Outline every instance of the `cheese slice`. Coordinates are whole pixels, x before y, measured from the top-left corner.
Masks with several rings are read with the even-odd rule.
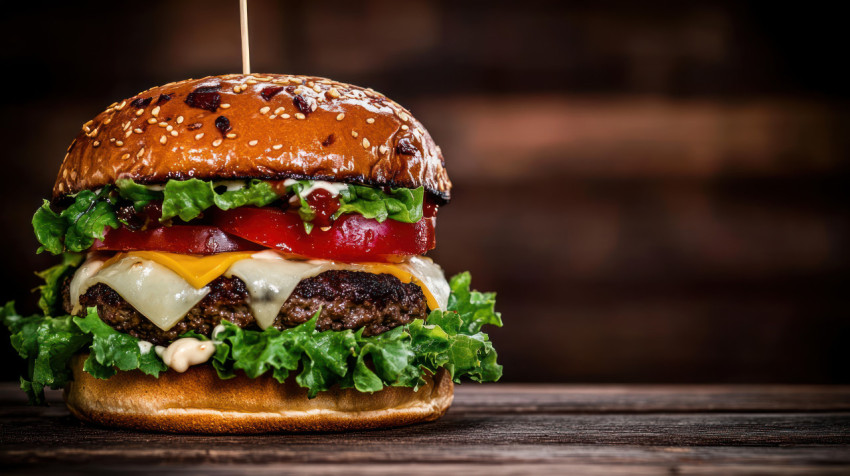
[[[107,266],[101,266],[92,274],[90,269],[98,266],[92,264],[88,269],[85,264],[80,270],[89,270],[82,272],[77,271],[70,287],[77,290],[73,293],[75,311],[80,310],[79,296],[85,293],[88,288],[98,283],[103,283],[110,287],[139,312],[162,330],[168,330],[178,322],[210,292],[208,287],[197,289],[186,281],[183,277],[159,263],[136,256],[128,255],[120,258]]]
[[[134,251],[125,254],[129,256],[134,256],[156,262],[170,269],[182,277],[197,289],[202,288],[226,272],[233,263],[252,257],[253,252],[227,252],[206,256],[202,256],[150,251]]]
[[[279,313],[281,308],[301,280],[318,275],[330,268],[331,262],[300,261],[272,258],[259,257],[235,262],[226,273],[227,277],[236,276],[244,282],[249,293],[248,304],[257,323],[264,330],[272,325]]]
[[[224,253],[208,256],[199,256],[149,251],[137,251],[118,254],[108,260],[92,257],[79,268],[71,284],[71,295],[76,313],[79,309],[79,298],[91,285],[101,282],[110,286],[138,311],[163,330],[168,330],[177,322],[209,292],[208,284],[219,276],[238,277],[245,283],[248,293],[248,304],[259,326],[264,329],[272,325],[280,310],[299,282],[329,270],[348,270],[391,275],[406,283],[414,283],[421,288],[430,309],[446,309],[450,290],[441,268],[428,258],[412,257],[399,264],[375,263],[345,263],[323,260],[304,261],[287,259],[275,251],[268,250],[259,253],[241,252]]]

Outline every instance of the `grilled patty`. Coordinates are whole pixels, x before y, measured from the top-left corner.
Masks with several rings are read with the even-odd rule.
[[[407,285],[392,275],[349,271],[331,270],[301,281],[282,307],[273,325],[279,329],[294,327],[309,320],[321,307],[322,311],[318,319],[317,330],[364,329],[364,336],[376,335],[419,318],[425,318],[427,314],[426,300],[420,287],[411,283]],[[247,302],[248,294],[244,282],[237,278],[226,278],[222,276],[210,283],[210,293],[170,330],[163,331],[143,316],[110,287],[102,283],[92,286],[79,298],[82,308],[97,307],[100,318],[116,330],[159,345],[166,345],[190,330],[209,336],[215,326],[225,319],[242,328],[258,328]],[[63,300],[66,311],[70,313],[69,279],[63,287]]]

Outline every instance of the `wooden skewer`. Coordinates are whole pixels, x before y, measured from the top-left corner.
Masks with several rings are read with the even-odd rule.
[[[250,63],[249,42],[248,27],[247,4],[247,0],[240,0],[240,17],[241,31],[242,53],[243,74],[250,74]]]

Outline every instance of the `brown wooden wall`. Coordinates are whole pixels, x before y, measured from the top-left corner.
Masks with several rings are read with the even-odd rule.
[[[316,74],[374,87],[410,107],[443,148],[455,187],[455,201],[440,212],[436,258],[450,273],[470,269],[479,288],[497,291],[507,327],[491,332],[511,381],[671,381],[850,382],[844,360],[850,331],[848,291],[848,209],[845,201],[848,173],[848,114],[841,17],[821,6],[786,7],[748,2],[372,1],[251,1],[252,57],[256,71]],[[112,101],[159,83],[240,69],[236,1],[187,0],[175,2],[75,2],[48,8],[34,4],[10,5],[0,20],[3,48],[2,139],[7,177],[2,190],[4,230],[0,243],[8,252],[0,296],[34,308],[26,294],[38,282],[29,272],[49,266],[50,258],[36,255],[28,219],[51,186],[65,147],[80,125]]]

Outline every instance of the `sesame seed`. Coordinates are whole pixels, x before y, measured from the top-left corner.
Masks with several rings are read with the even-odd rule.
[[[240,85],[237,85],[232,88],[233,92],[238,94],[239,93],[241,92]]]
[[[291,117],[291,115],[287,114],[283,114],[280,116],[284,119],[287,119]]]
[[[115,142],[115,145],[121,147],[124,145],[123,141],[119,141],[121,140]]]
[[[178,118],[176,120],[177,124],[182,124],[184,120],[184,117],[182,116],[178,116]]]
[[[122,155],[122,160],[126,160],[130,158],[130,154],[128,153],[126,153]]]
[[[127,130],[125,134],[125,138],[129,138],[133,133],[133,130]]]
[[[363,141],[362,142],[363,147],[367,149],[370,147],[370,143],[367,138],[364,137]]]
[[[279,115],[281,114],[286,110],[282,107],[277,107],[279,108],[275,109],[274,114]]]
[[[106,119],[103,122],[104,125],[107,125],[111,123],[112,119],[111,117]]]
[[[144,113],[144,109],[138,109],[135,114],[136,116],[140,116]]]
[[[126,130],[125,131],[130,127],[131,123],[132,122],[128,121],[122,125],[122,130]]]
[[[136,133],[139,134],[143,133],[143,130],[140,128],[136,128],[132,130]]]
[[[284,146],[281,144],[277,144],[272,147],[274,150],[278,150],[282,148]]]
[[[169,125],[165,122],[159,122],[157,125],[160,127],[166,127]]]
[[[157,116],[160,111],[160,106],[156,106],[151,112],[151,113],[153,116]]]
[[[231,139],[233,139],[237,137],[237,134],[235,133],[228,133],[226,136],[226,138]]]
[[[113,143],[117,140],[114,138],[110,138],[109,141],[111,143]]]
[[[294,94],[298,95],[302,94],[303,90],[300,86],[293,91]]]
[[[217,139],[211,144],[215,147],[217,147],[222,144],[222,139]]]
[[[367,118],[366,121],[368,124],[373,124],[375,121],[375,119],[373,118]]]
[[[93,147],[98,147],[100,144],[100,142],[98,141],[94,141],[93,143]]]
[[[205,133],[201,132],[203,133],[199,133],[194,136],[195,140],[199,140],[204,137]]]
[[[170,130],[170,134],[175,137],[179,136],[178,135],[178,132],[176,130],[172,130],[171,132]]]
[[[301,114],[300,112],[295,114],[296,119],[298,119],[302,120],[306,118],[306,117],[302,112]]]
[[[156,118],[149,118],[147,122],[150,124],[153,124],[158,122]]]
[[[402,125],[401,128],[401,129],[406,131],[410,128],[406,125]]]
[[[389,150],[387,146],[385,145],[381,145],[379,148],[380,155],[381,154],[386,154],[388,151]]]
[[[249,146],[256,146],[258,142],[258,140],[252,140],[248,142]]]
[[[253,85],[257,84],[257,81],[252,79],[249,79],[245,82],[250,85]]]
[[[337,121],[342,121],[344,119],[345,115],[344,113],[341,113],[337,115],[336,118]]]
[[[144,146],[143,148],[140,149],[136,156],[137,158],[142,156],[144,154],[145,150]]]
[[[356,131],[352,130],[351,133],[352,137],[356,138],[357,136],[358,138],[358,133]]]
[[[223,103],[219,106],[223,109],[227,109],[231,107],[232,106],[228,103]]]
[[[115,110],[119,110],[119,111],[124,108],[126,104],[126,99],[119,104],[115,106],[114,105]]]
[[[327,95],[333,98],[338,98],[341,96],[340,95],[339,91],[335,88],[332,87],[327,91]]]
[[[269,119],[273,119],[277,117],[277,115],[275,114],[271,114],[269,117]]]
[[[308,81],[307,84],[308,87],[313,88],[315,84],[313,81]]]
[[[315,84],[312,88],[315,92],[320,93],[321,91],[321,90],[320,86],[316,85]]]
[[[398,112],[398,116],[401,120],[405,121],[409,121],[410,118],[409,117],[405,112],[401,111]]]
[[[168,125],[166,128],[166,130],[170,132],[171,131],[173,130],[173,126],[172,125]]]
[[[269,106],[264,106],[258,111],[262,114],[265,114],[269,112],[270,108]]]
[[[159,141],[161,144],[165,144],[167,141],[167,137],[164,135],[162,135]]]

